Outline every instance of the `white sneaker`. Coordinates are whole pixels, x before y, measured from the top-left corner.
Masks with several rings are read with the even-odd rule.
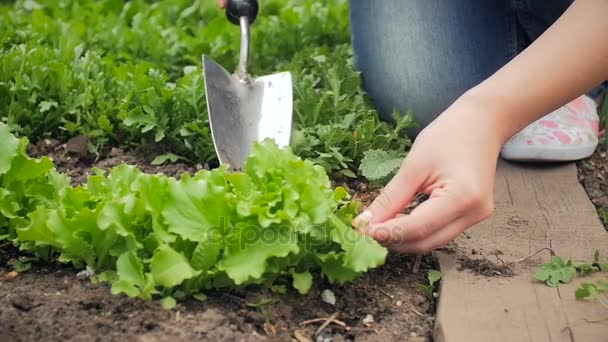
[[[504,145],[501,151],[502,159],[517,161],[572,161],[587,158],[593,154],[598,144],[599,124],[596,102],[585,94],[578,98],[540,119],[532,123],[516,134]]]

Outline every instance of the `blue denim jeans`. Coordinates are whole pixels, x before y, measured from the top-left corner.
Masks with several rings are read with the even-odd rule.
[[[408,110],[412,110],[419,127],[409,133],[414,136],[425,127],[462,94],[491,75],[524,49],[558,19],[573,1],[571,0],[451,0],[447,1],[429,0],[350,0],[350,21],[356,66],[362,73],[364,87],[378,108],[383,119],[390,121],[393,110],[398,110],[403,114]],[[593,89],[590,95],[597,95],[601,89]],[[547,58],[560,58],[557,56],[547,56]],[[529,80],[534,83],[543,80]]]

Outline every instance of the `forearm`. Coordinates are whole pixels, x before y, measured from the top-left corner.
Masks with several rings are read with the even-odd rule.
[[[561,18],[530,46],[510,62],[485,81],[465,94],[461,101],[478,103],[487,109],[490,121],[496,125],[500,145],[533,121],[565,104],[608,79],[608,0],[576,0]]]

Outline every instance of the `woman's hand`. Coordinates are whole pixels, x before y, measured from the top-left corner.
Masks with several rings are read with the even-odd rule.
[[[223,9],[227,6],[227,4],[228,0],[218,0],[218,6]]]
[[[471,96],[464,97],[455,103],[436,120],[420,133],[397,174],[367,209],[355,220],[354,225],[358,226],[365,221],[370,224],[361,230],[394,251],[408,253],[425,253],[437,248],[444,246],[468,228],[490,216],[493,211],[493,190],[497,160],[504,137],[499,132],[496,118],[484,104]],[[427,194],[431,197],[407,215],[398,215],[418,192]]]
[[[358,227],[363,221],[371,223],[362,231],[395,251],[411,253],[424,253],[445,245],[468,228],[490,216],[493,211],[493,192],[496,164],[502,145],[513,135],[530,123],[565,104],[608,79],[608,39],[582,39],[582,37],[607,37],[608,23],[604,16],[608,13],[608,1],[575,1],[559,19],[529,47],[490,77],[465,94],[419,135],[398,173],[386,187],[380,196],[353,223]],[[427,193],[431,197],[407,215],[398,215],[417,192]]]

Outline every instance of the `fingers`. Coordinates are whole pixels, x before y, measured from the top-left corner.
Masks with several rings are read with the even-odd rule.
[[[399,245],[387,245],[386,247],[396,252],[415,254],[424,254],[445,246],[450,242],[457,238],[461,234],[472,226],[486,219],[491,215],[491,211],[481,211],[474,215],[467,215],[460,218],[429,236],[421,240],[398,244]]]
[[[444,189],[436,189],[430,199],[420,205],[409,215],[400,216],[380,224],[373,225],[363,232],[373,237],[382,244],[395,251],[407,253],[425,253],[445,245],[471,226],[490,216],[493,210],[491,205],[494,201],[472,196],[454,196],[444,193]]]
[[[397,173],[381,192],[379,196],[375,198],[368,208],[353,221],[353,225],[360,228],[372,224],[382,222],[393,217],[401,211],[411,200],[416,193],[421,187],[425,179],[425,175],[421,172],[416,172],[417,168],[410,165],[413,163],[408,163],[407,158]]]
[[[407,243],[393,244],[388,243],[383,245],[394,252],[412,254],[424,254],[445,246],[455,239],[466,230],[466,229],[475,224],[467,217],[462,217],[439,230],[433,234],[421,240],[408,242]]]
[[[218,0],[218,6],[223,9],[226,8],[228,0]]]
[[[369,233],[377,240],[384,243],[397,244],[413,241],[421,240],[441,229],[463,216],[469,208],[467,204],[462,203],[445,193],[443,189],[436,189],[428,200],[424,202],[417,207],[408,215],[399,216],[381,223],[371,225],[368,229]]]

